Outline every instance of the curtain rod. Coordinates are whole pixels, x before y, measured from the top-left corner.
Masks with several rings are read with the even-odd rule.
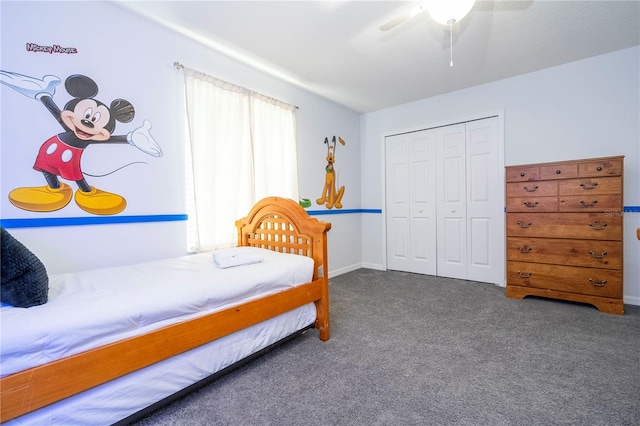
[[[184,69],[185,67],[184,65],[179,62],[175,61],[173,64],[173,66],[177,69]],[[299,110],[299,107],[295,105],[292,106],[297,110]],[[276,100],[278,99],[273,98],[272,99]],[[284,101],[280,101],[278,100],[278,102],[282,102]],[[263,95],[261,96],[265,96],[267,95]],[[248,88],[247,90],[249,90]],[[252,90],[251,92],[253,92]],[[286,103],[285,101],[284,103]]]

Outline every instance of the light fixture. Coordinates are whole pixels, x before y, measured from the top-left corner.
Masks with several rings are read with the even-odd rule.
[[[467,15],[474,5],[476,0],[430,0],[427,5],[427,9],[431,17],[438,23],[449,26],[450,34],[450,67],[453,67],[452,42],[452,28],[454,24],[462,19]]]
[[[444,25],[451,25],[465,17],[475,4],[475,0],[431,0],[427,5],[428,11],[431,17],[437,22]]]

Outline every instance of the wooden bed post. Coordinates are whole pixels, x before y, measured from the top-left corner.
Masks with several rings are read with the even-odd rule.
[[[328,257],[327,246],[327,237],[326,232],[322,232],[321,241],[314,241],[315,251],[322,253],[322,262],[319,267],[316,261],[316,273],[319,279],[323,281],[322,288],[322,299],[315,301],[317,316],[315,327],[319,330],[320,336],[320,340],[325,341],[329,340],[330,336],[330,325],[329,302],[328,279],[328,266],[327,261]],[[330,229],[330,222],[329,226],[326,230]]]

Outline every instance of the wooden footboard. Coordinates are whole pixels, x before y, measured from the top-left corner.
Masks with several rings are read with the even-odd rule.
[[[331,227],[331,223],[323,222],[309,216],[305,210],[293,200],[276,197],[268,197],[257,203],[246,217],[235,222],[238,233],[238,245],[258,247],[280,252],[303,255],[313,258],[315,265],[313,279],[321,281],[323,290],[321,298],[315,301],[317,313],[316,326],[320,332],[320,339],[326,342],[330,337],[327,251],[327,233]]]
[[[313,258],[315,263],[313,280],[309,283],[211,314],[162,328],[141,336],[133,337],[5,377],[0,380],[0,421],[4,422],[150,365],[166,359],[311,302],[316,303],[317,315],[315,326],[319,329],[321,341],[330,338],[329,317],[327,254],[326,233],[332,225],[312,218],[294,201],[275,197],[269,197],[256,204],[247,217],[237,221],[239,245],[261,247],[281,252],[302,254]]]

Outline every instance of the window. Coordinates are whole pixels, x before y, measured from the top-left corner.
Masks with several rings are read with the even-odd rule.
[[[183,67],[188,128],[187,169],[188,231],[188,250],[196,252],[237,245],[235,220],[243,217],[256,202],[267,196],[281,196],[297,200],[298,188],[295,113],[296,107],[193,70]]]

